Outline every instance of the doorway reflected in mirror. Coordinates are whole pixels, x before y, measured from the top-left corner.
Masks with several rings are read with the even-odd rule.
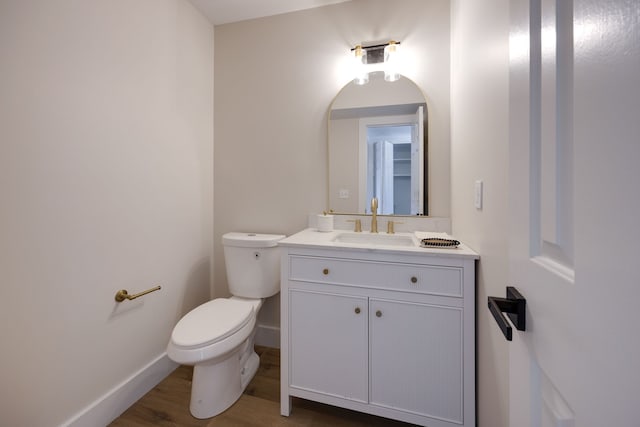
[[[423,178],[420,173],[420,166],[422,150],[418,127],[422,125],[422,106],[420,106],[414,116],[392,116],[380,117],[375,120],[362,120],[361,124],[365,127],[365,136],[366,150],[360,150],[366,154],[366,177],[360,179],[365,185],[366,200],[370,200],[375,196],[379,201],[379,213],[387,215],[391,214],[400,215],[416,215],[422,213],[423,201],[422,197],[423,191]],[[360,205],[368,206],[361,200]]]

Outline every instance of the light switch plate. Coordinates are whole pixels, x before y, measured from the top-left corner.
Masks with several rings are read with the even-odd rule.
[[[482,209],[483,197],[483,183],[480,179],[475,181],[474,203],[476,209]]]
[[[349,190],[347,189],[340,189],[339,192],[339,198],[342,199],[348,199],[349,197]]]

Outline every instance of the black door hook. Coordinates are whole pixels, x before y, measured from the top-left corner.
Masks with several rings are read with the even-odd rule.
[[[492,297],[488,297],[488,307],[503,333],[505,337],[508,341],[512,341],[512,327],[503,313],[504,311],[508,314],[511,321],[517,329],[522,331],[526,330],[526,299],[519,293],[515,287],[506,287],[507,298]]]

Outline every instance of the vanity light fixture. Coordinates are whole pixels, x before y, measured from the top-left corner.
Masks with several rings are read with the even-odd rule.
[[[364,46],[360,44],[351,49],[354,56],[354,82],[359,85],[365,85],[369,80],[369,73],[375,71],[384,71],[385,75],[385,80],[391,82],[398,80],[401,76],[398,67],[399,41],[392,40],[387,43]]]

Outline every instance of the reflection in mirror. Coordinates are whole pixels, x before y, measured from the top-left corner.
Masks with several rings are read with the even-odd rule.
[[[329,208],[340,213],[370,213],[370,200],[376,196],[379,201],[378,214],[427,215],[426,178],[425,167],[426,163],[425,134],[427,113],[425,99],[420,89],[410,80],[403,76],[397,82],[385,82],[382,73],[373,73],[368,84],[360,86],[351,82],[342,89],[333,102],[329,117]]]

